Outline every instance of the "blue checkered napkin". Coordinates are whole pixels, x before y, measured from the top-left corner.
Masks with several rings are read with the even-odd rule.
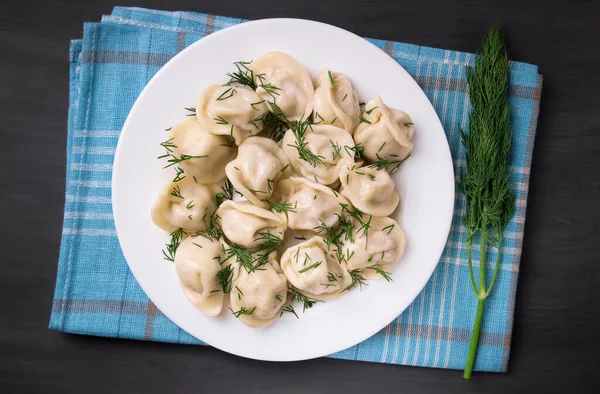
[[[157,310],[138,285],[127,266],[119,246],[112,217],[110,184],[114,152],[121,128],[132,105],[143,88],[161,66],[182,49],[212,32],[245,21],[238,19],[203,14],[118,7],[100,23],[85,23],[83,39],[72,41],[70,55],[70,98],[67,151],[66,199],[63,232],[50,328],[71,333],[181,343],[201,343],[180,329]],[[424,290],[406,311],[383,330],[361,344],[331,356],[335,358],[443,368],[463,369],[475,314],[476,299],[470,286],[465,247],[466,234],[460,223],[465,207],[464,196],[457,190],[454,221],[439,265]],[[517,213],[506,229],[501,267],[495,290],[487,303],[476,368],[485,371],[505,371],[508,363],[516,288],[522,244],[531,159],[536,128],[542,79],[534,65],[513,62],[511,66],[510,110],[513,135],[513,151],[510,161],[510,179],[517,196]],[[465,68],[474,61],[474,55],[395,42],[369,39],[403,66],[415,79],[427,94],[444,126],[454,161],[456,175],[464,168],[464,151],[460,143],[459,128],[466,128],[469,108]]]

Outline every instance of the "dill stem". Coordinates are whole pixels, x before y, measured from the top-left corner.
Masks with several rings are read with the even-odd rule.
[[[467,359],[463,375],[464,379],[470,379],[472,371],[474,366],[482,322],[485,300],[487,296],[486,291],[486,284],[485,280],[486,272],[486,261],[487,249],[486,226],[482,226],[480,236],[480,257],[479,274],[480,280],[479,287],[478,302],[474,326]]]

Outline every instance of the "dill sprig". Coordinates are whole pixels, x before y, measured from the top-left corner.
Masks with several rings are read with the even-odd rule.
[[[344,147],[349,156],[353,156],[358,159],[362,158],[364,155],[364,149],[365,149],[363,145],[359,143],[354,146],[350,146],[346,145]]]
[[[508,73],[509,63],[505,44],[497,23],[484,38],[482,51],[477,54],[475,65],[468,67],[466,72],[472,109],[469,118],[469,132],[461,130],[461,138],[466,150],[466,171],[461,174],[460,185],[466,197],[467,205],[463,221],[467,230],[466,247],[471,283],[478,299],[478,303],[474,327],[464,374],[464,378],[470,378],[475,360],[482,320],[485,300],[489,295],[495,284],[499,268],[503,235],[504,229],[513,216],[515,198],[509,187],[507,169],[507,163],[511,145],[511,134],[509,128],[508,87]],[[488,247],[497,247],[497,254],[495,268],[491,283],[486,287],[486,260]],[[478,234],[480,243],[479,270],[479,287],[475,282],[471,252],[474,239]]]
[[[251,308],[246,308],[242,306],[239,311],[234,311],[234,310],[230,308],[231,311],[233,315],[237,318],[238,318],[242,315],[251,315],[255,312],[256,308],[256,306],[255,306]]]
[[[175,185],[172,190],[170,195],[179,198],[184,199],[184,198],[181,194],[180,188],[179,185]]]
[[[170,164],[168,164],[162,168],[167,168],[184,161],[200,158],[206,158],[209,156],[207,155],[200,155],[196,156],[184,154],[183,153],[178,157],[171,154],[171,158],[166,161]]]
[[[303,312],[307,309],[309,309],[313,307],[316,303],[322,302],[322,301],[309,297],[305,295],[296,289],[290,286],[287,291],[291,294],[291,298],[292,302],[297,301],[299,301],[303,303]]]
[[[162,250],[163,254],[165,260],[173,262],[175,257],[175,253],[181,242],[185,233],[182,228],[180,228],[170,233],[171,240],[170,238],[170,244],[166,244],[166,252],[164,249]]]
[[[290,127],[290,122],[288,121],[280,107],[279,107],[274,100],[273,102],[269,101],[268,104],[272,110],[266,113],[262,119],[263,123],[263,128],[267,136],[272,139],[276,142],[279,142],[283,137],[285,133]]]
[[[410,157],[410,154],[403,159],[385,159],[381,157],[378,153],[375,154],[378,160],[372,163],[367,167],[372,168],[379,170],[388,170],[393,173]]]
[[[192,107],[185,107],[184,109],[189,112],[191,112],[185,115],[187,116],[195,116],[196,114],[196,108]]]
[[[259,251],[272,249],[276,246],[283,244],[283,239],[269,232],[259,232],[258,234],[259,236],[255,238],[255,241],[259,241],[261,243],[255,248],[254,252]]]
[[[334,162],[337,158],[341,157],[341,149],[340,144],[331,140],[330,141],[331,146],[333,149],[332,155],[332,159]]]
[[[295,315],[298,320],[299,318],[299,317],[296,312],[294,308],[290,305],[289,305],[282,309],[282,310],[280,314],[280,318],[285,312],[291,313]]]
[[[278,213],[285,212],[296,212],[295,207],[290,203],[284,202],[286,203],[277,203],[266,200],[266,201],[273,210]]]
[[[331,72],[332,71],[328,71],[329,80],[331,85],[331,87],[335,87],[334,77],[333,76]]]
[[[318,261],[318,262],[312,264],[296,272],[300,273],[303,273],[314,268],[316,268],[322,264],[322,261]]]
[[[234,271],[232,265],[228,264],[217,273],[217,281],[220,286],[225,294],[230,293],[232,288],[232,283]]]
[[[347,271],[350,276],[352,280],[352,282],[345,288],[344,288],[342,292],[351,290],[352,289],[357,286],[358,284],[361,290],[363,285],[367,285],[366,280],[359,270],[349,270]]]
[[[226,85],[236,84],[248,87],[255,91],[257,87],[254,80],[254,74],[252,70],[248,66],[251,62],[240,61],[233,63],[237,70],[236,72],[226,74],[230,79]]]
[[[237,93],[237,91],[235,88],[231,87],[227,89],[215,100],[219,101],[223,101],[231,97]]]
[[[180,181],[184,179],[186,176],[184,172],[180,167],[176,167],[176,173],[174,178],[172,182],[175,183]]]
[[[177,145],[175,145],[174,140],[174,138],[171,138],[167,140],[160,143],[161,146],[166,149],[167,154],[163,156],[159,156],[159,158],[161,158],[169,156],[169,154],[173,152],[173,149],[177,148]]]
[[[291,123],[290,128],[295,138],[296,142],[295,144],[289,144],[287,145],[296,148],[298,152],[299,158],[307,162],[314,167],[325,164],[323,156],[317,155],[305,147],[309,144],[305,139],[305,135],[309,127],[312,127],[313,123],[309,120],[300,120]]]
[[[227,177],[224,184],[222,187],[222,192],[216,195],[217,207],[221,205],[224,201],[233,199],[233,186],[229,179]]]
[[[384,270],[380,267],[376,265],[375,266],[369,267],[366,268],[371,269],[375,271],[380,275],[387,281],[390,282],[392,281],[391,274],[391,273]]]

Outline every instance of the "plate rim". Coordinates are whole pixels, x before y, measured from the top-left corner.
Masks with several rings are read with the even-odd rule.
[[[130,264],[121,240],[124,229],[118,224],[117,215],[119,204],[117,197],[119,188],[116,181],[120,166],[118,164],[123,156],[121,152],[123,148],[123,132],[129,128],[132,121],[132,115],[140,104],[140,99],[175,61],[206,41],[215,39],[224,34],[230,34],[232,30],[236,30],[246,28],[250,25],[259,25],[271,23],[300,23],[308,25],[319,25],[326,28],[333,29],[361,40],[386,55],[386,61],[396,67],[399,72],[404,74],[410,78],[424,97],[429,108],[435,116],[435,121],[443,135],[445,143],[445,166],[453,180],[447,197],[451,202],[449,210],[443,224],[444,242],[436,253],[437,261],[427,272],[426,279],[416,292],[406,297],[410,300],[394,319],[404,313],[425,288],[432,276],[439,263],[450,233],[454,212],[454,204],[456,193],[456,183],[454,179],[454,167],[450,148],[444,127],[433,105],[423,90],[405,68],[383,50],[365,38],[343,28],[326,23],[302,18],[265,18],[240,23],[229,26],[203,37],[182,50],[161,67],[140,92],[130,110],[120,132],[113,160],[113,170],[111,176],[111,201],[113,217],[118,242],[128,267],[138,284],[152,303],[172,322],[178,327],[193,337],[209,345],[227,353],[250,359],[277,362],[287,362],[307,360],[327,356],[342,351],[363,342],[392,323],[393,319],[382,326],[374,325],[372,330],[365,330],[366,334],[360,336],[358,340],[354,339],[350,345],[337,346],[335,350],[299,357],[264,357],[232,352],[210,343],[196,334],[192,334],[175,322],[169,312],[165,313],[149,295],[145,285],[140,282],[136,273],[136,269]]]

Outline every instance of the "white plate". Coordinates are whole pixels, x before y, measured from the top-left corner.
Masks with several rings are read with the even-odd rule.
[[[212,34],[187,48],[165,65],[147,85],[132,108],[121,133],[114,161],[112,192],[115,226],[124,255],[138,283],[161,312],[187,332],[210,345],[236,355],[262,360],[289,361],[320,357],[351,347],[378,332],[407,308],[423,288],[437,265],[450,229],[454,197],[454,178],[450,152],[442,126],[432,106],[423,92],[408,73],[383,51],[360,37],[336,27],[311,21],[290,19],[267,19],[237,25]],[[274,50],[286,52],[303,64],[315,80],[322,66],[350,75],[360,99],[365,102],[378,93],[389,106],[409,112],[416,126],[413,154],[394,176],[401,199],[401,208],[393,216],[405,230],[407,237],[407,251],[393,271],[393,282],[371,281],[362,291],[354,290],[337,300],[317,305],[304,313],[299,312],[300,320],[289,314],[265,329],[253,329],[246,327],[229,313],[223,312],[220,318],[208,318],[192,306],[180,288],[172,263],[163,260],[161,251],[169,237],[151,222],[151,208],[162,186],[173,175],[171,171],[162,170],[163,162],[156,159],[163,152],[159,144],[168,135],[164,130],[183,119],[186,107],[194,106],[202,89],[210,83],[227,81],[225,73],[233,70],[232,62],[256,58],[261,53]]]

